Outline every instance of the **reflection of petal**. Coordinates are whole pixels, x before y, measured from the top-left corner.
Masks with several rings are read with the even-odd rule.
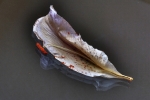
[[[107,55],[102,51],[95,49],[82,40],[81,36],[77,34],[67,21],[57,14],[57,13],[51,5],[49,14],[47,16],[39,18],[35,23],[33,30],[34,34],[33,35],[37,42],[41,41],[43,42],[40,42],[46,50],[54,56],[54,57],[50,56],[50,54],[46,55],[41,55],[43,54],[39,51],[41,58],[41,64],[42,68],[46,69],[50,69],[54,67],[61,70],[64,73],[68,75],[68,76],[87,83],[95,85],[95,87],[99,90],[106,90],[115,86],[122,85],[119,83],[126,83],[126,81],[125,80],[117,79],[105,79],[108,78],[120,78],[130,80],[129,77],[125,76],[125,77],[120,73],[119,73],[113,65],[108,59]],[[56,64],[54,59],[61,62],[62,63]],[[53,67],[49,67],[52,66],[53,66]]]

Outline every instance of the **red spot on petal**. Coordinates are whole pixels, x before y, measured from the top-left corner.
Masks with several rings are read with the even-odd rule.
[[[65,64],[65,62],[60,62],[63,64]]]
[[[69,68],[72,69],[75,67],[72,65],[70,65]]]
[[[61,56],[61,58],[65,58],[65,56]]]

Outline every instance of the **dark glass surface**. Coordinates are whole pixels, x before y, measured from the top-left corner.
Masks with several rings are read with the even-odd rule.
[[[149,76],[150,56],[150,44],[150,0],[81,0],[41,0],[0,0],[0,68],[0,100],[149,100],[150,98],[149,94],[150,82]],[[57,11],[59,15],[63,16],[73,27],[76,31],[82,35],[83,39],[96,48],[104,51],[108,56],[110,60],[122,74],[128,75],[133,77],[134,79],[129,88],[117,87],[105,92],[99,92],[91,85],[86,84],[69,78],[58,71],[54,69],[46,71],[40,67],[40,59],[35,50],[35,43],[31,35],[32,31],[32,27],[37,18],[44,16],[48,13],[49,9],[49,5],[54,5],[54,7]]]

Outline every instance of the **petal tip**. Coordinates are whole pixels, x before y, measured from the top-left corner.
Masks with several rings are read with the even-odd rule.
[[[53,5],[50,5],[50,12],[51,10],[52,14],[56,15],[54,14],[57,14],[57,12],[54,8]]]

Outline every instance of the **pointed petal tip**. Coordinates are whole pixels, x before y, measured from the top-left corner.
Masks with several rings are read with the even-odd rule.
[[[53,14],[57,14],[57,11],[54,9],[53,5],[50,5],[50,10],[52,13]]]

